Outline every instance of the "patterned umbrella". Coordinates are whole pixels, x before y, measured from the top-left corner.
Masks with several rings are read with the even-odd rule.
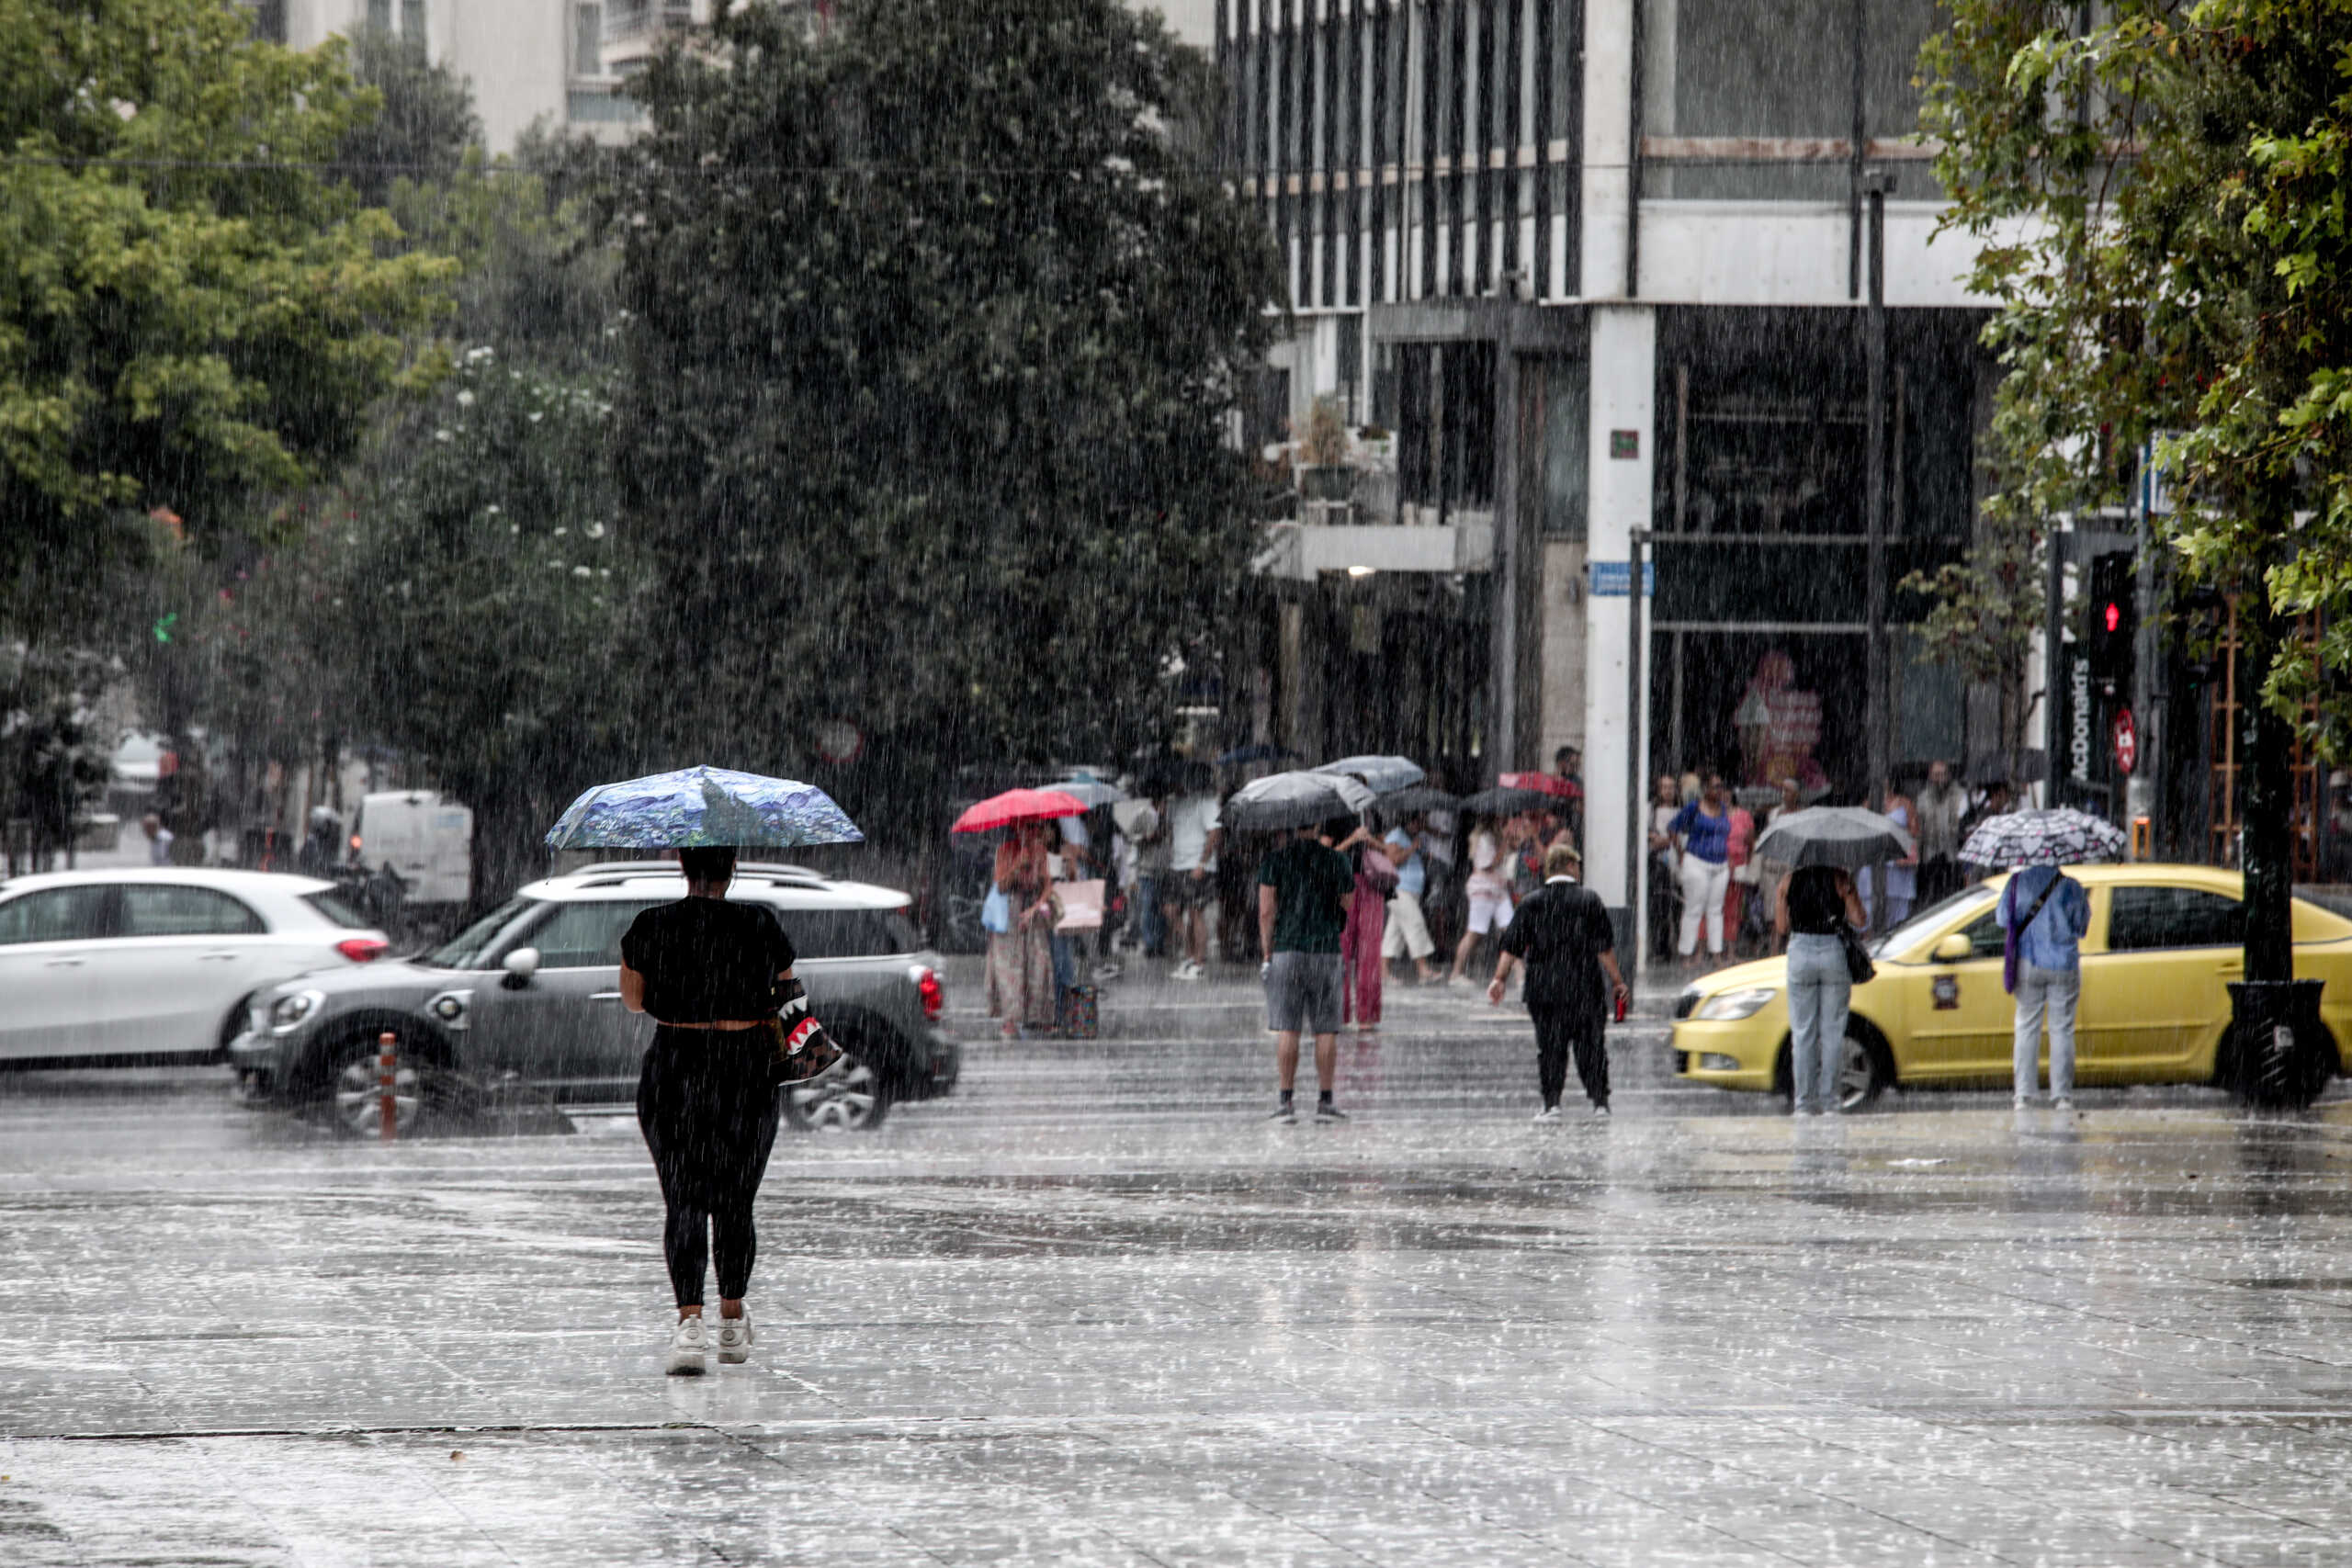
[[[819,844],[863,842],[863,833],[825,792],[799,782],[704,766],[593,787],[576,797],[545,838],[549,849],[613,848],[652,850],[695,847],[790,848]]]
[[[1426,773],[1419,765],[1402,756],[1358,755],[1321,764],[1310,771],[1317,773],[1353,775],[1361,778],[1376,794],[1385,795],[1424,783]]]
[[[1079,773],[1068,779],[1046,785],[1046,790],[1069,795],[1089,810],[1100,806],[1120,803],[1129,797],[1115,784],[1088,773]]]
[[[1984,819],[1972,831],[1961,850],[1960,858],[1966,863],[2005,868],[2041,864],[2071,864],[2120,858],[2126,844],[2125,833],[2112,823],[2073,808],[2014,811]]]

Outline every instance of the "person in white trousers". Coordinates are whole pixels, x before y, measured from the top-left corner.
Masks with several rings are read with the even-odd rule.
[[[1730,879],[1729,852],[1731,809],[1722,775],[1711,772],[1705,778],[1699,798],[1683,806],[1668,829],[1681,851],[1678,876],[1683,898],[1678,952],[1685,962],[1694,957],[1702,923],[1710,957],[1720,958],[1724,951],[1724,909]]]

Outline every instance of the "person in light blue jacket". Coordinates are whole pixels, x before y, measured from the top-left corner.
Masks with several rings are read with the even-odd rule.
[[[2072,1110],[2075,1022],[2081,986],[2079,943],[2089,925],[2089,903],[2084,887],[2052,864],[2027,867],[2011,877],[1996,906],[1996,919],[2007,934],[2005,979],[2015,998],[2013,1078],[2016,1107],[2027,1108],[2039,1087],[2039,1057],[2045,1020],[2047,1024],[2050,1086],[2053,1109]]]

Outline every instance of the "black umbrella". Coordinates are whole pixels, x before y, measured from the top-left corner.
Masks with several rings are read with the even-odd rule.
[[[1226,824],[1236,829],[1268,830],[1310,826],[1338,816],[1358,816],[1374,802],[1371,790],[1351,776],[1302,772],[1274,773],[1242,787],[1226,802],[1221,814]]]
[[[1460,798],[1442,790],[1425,785],[1419,785],[1382,795],[1375,802],[1376,807],[1385,813],[1400,816],[1408,816],[1419,812],[1456,810],[1462,803]]]
[[[1478,815],[1491,817],[1507,817],[1535,810],[1555,810],[1561,803],[1561,798],[1540,791],[1527,789],[1494,787],[1463,798],[1458,803],[1458,809]]]

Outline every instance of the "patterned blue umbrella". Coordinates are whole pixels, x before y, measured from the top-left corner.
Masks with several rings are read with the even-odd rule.
[[[705,766],[592,787],[578,796],[545,837],[550,849],[606,848],[653,850],[695,847],[783,848],[864,841],[863,833],[827,794],[808,784]]]
[[[1959,854],[1962,862],[2003,868],[2041,864],[2070,864],[2119,859],[2125,846],[2125,835],[2115,824],[2072,808],[2015,811],[1984,819],[1970,834]]]

